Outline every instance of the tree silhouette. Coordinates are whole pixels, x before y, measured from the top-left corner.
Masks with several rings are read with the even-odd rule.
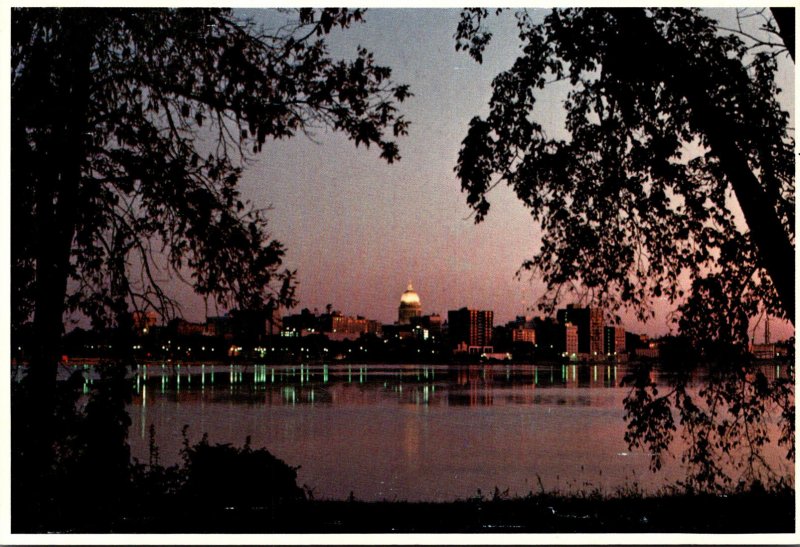
[[[540,272],[548,290],[543,307],[551,310],[573,283],[588,289],[593,300],[616,312],[622,307],[634,308],[641,320],[653,316],[652,300],[664,297],[680,309],[682,331],[698,340],[746,342],[748,319],[762,309],[794,322],[794,142],[787,132],[788,115],[777,102],[775,55],[762,51],[751,55],[740,37],[719,31],[715,22],[692,9],[555,9],[538,24],[525,11],[516,14],[522,51],[512,68],[495,77],[489,116],[473,118],[461,149],[456,170],[477,223],[489,212],[488,191],[501,181],[510,185],[543,229],[542,245],[523,267]],[[565,99],[567,141],[549,137],[537,118],[536,93],[556,80],[570,87]],[[487,10],[465,10],[457,32],[457,49],[467,49],[478,62],[491,36],[484,24]]]
[[[13,326],[32,322],[39,345],[33,356],[32,375],[42,374],[45,383],[53,379],[64,310],[80,310],[99,323],[111,321],[114,312],[130,303],[165,310],[174,304],[160,288],[152,256],[163,252],[170,273],[191,270],[191,282],[196,292],[248,309],[292,302],[292,272],[280,271],[283,246],[269,239],[263,212],[242,201],[236,186],[245,160],[269,138],[285,138],[323,126],[339,130],[359,144],[376,144],[389,163],[399,158],[397,144],[383,136],[388,129],[396,136],[406,133],[407,124],[395,111],[394,103],[408,96],[407,87],[390,83],[390,69],[377,65],[369,52],[361,48],[353,61],[337,61],[328,57],[324,37],[334,27],[345,28],[362,18],[362,10],[301,10],[274,33],[239,19],[228,10],[13,9],[12,13],[12,194],[15,229],[12,235]],[[134,275],[134,258],[143,266]],[[78,289],[67,294],[70,280]]]
[[[766,31],[784,37],[788,49],[775,49],[773,42],[761,42],[752,51],[737,32],[721,32],[715,22],[692,9],[563,9],[551,11],[539,24],[525,11],[516,13],[522,51],[512,67],[495,78],[488,117],[473,117],[455,169],[478,222],[489,212],[488,192],[501,181],[510,185],[543,229],[541,248],[522,267],[540,272],[548,290],[541,307],[551,311],[565,293],[583,285],[595,302],[615,312],[624,306],[634,309],[641,320],[652,316],[652,299],[665,297],[677,307],[680,331],[712,362],[706,380],[691,382],[694,366],[683,357],[660,365],[670,370],[668,387],[658,389],[647,366],[635,369],[622,381],[632,389],[625,400],[628,444],[651,452],[653,470],[658,469],[678,430],[688,443],[682,459],[687,469],[686,487],[714,491],[732,487],[736,471],[744,485],[768,479],[774,487],[783,484],[763,457],[773,419],[788,460],[794,460],[794,372],[771,380],[741,352],[747,341],[749,319],[762,310],[794,322],[794,140],[787,127],[788,115],[777,102],[776,57],[786,51],[793,60],[793,18],[780,11],[778,23],[768,20]],[[557,80],[570,88],[564,100],[567,140],[551,138],[537,119],[536,94]],[[484,25],[488,10],[464,10],[456,35],[458,49],[466,49],[479,62],[491,35]]]
[[[80,310],[97,325],[130,326],[129,308],[154,308],[167,316],[175,312],[175,303],[159,284],[165,277],[186,275],[197,293],[246,310],[266,310],[293,303],[293,272],[281,270],[283,246],[269,237],[264,212],[243,201],[236,186],[248,160],[269,139],[284,139],[322,127],[341,132],[358,145],[376,145],[388,163],[400,158],[394,138],[407,132],[407,123],[395,109],[409,94],[407,86],[392,84],[390,68],[378,65],[370,52],[360,47],[349,61],[330,58],[324,38],[335,28],[345,29],[363,18],[363,10],[331,9],[274,12],[276,29],[263,28],[225,9],[75,9],[13,9],[11,20],[11,77],[12,283],[12,333],[28,327],[33,340],[27,382],[36,401],[29,410],[31,450],[23,460],[42,458],[42,467],[51,463],[57,365],[65,312]]]

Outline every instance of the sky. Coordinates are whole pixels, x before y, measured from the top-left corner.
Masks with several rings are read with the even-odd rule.
[[[539,241],[539,231],[530,214],[509,188],[499,185],[490,195],[491,209],[485,221],[475,225],[454,172],[459,147],[472,116],[488,114],[492,77],[511,66],[519,50],[512,19],[491,22],[495,35],[481,65],[453,47],[459,11],[454,9],[368,10],[365,23],[332,34],[328,39],[333,56],[350,56],[358,44],[374,52],[377,63],[391,67],[394,82],[410,84],[414,96],[399,106],[401,112],[411,123],[409,136],[398,139],[402,160],[390,165],[380,159],[378,149],[357,148],[342,135],[320,129],[311,140],[303,136],[283,141],[269,141],[246,170],[241,185],[243,195],[259,207],[270,206],[271,235],[286,246],[285,267],[297,270],[299,304],[294,313],[303,308],[323,310],[327,304],[348,315],[361,315],[387,323],[395,322],[400,296],[410,281],[420,296],[424,313],[440,313],[465,306],[494,310],[495,324],[504,324],[533,305],[544,292],[543,284],[526,272],[516,275],[523,261],[532,256]],[[553,85],[537,98],[537,119],[554,137],[563,131],[563,111],[560,104],[566,88]],[[630,331],[659,335],[669,332],[666,302],[656,303],[657,317],[644,325],[623,313],[623,323]],[[185,294],[184,316],[202,322],[207,310],[200,299]],[[773,338],[792,335],[791,325],[770,324]],[[263,10],[248,10],[240,12],[269,24],[271,13]],[[786,97],[793,98],[794,73],[785,75]]]

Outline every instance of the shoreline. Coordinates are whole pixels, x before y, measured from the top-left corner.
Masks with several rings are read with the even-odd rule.
[[[365,502],[354,500],[312,500],[270,507],[250,508],[179,508],[181,504],[166,505],[171,510],[164,512],[152,511],[128,516],[107,527],[69,530],[72,532],[147,533],[275,533],[300,534],[379,533],[384,534],[435,533],[691,533],[714,534],[749,533],[793,533],[795,529],[795,491],[787,489],[777,492],[751,491],[725,495],[680,493],[646,497],[635,493],[606,497],[588,493],[569,496],[541,493],[519,498],[470,499],[447,502],[413,502],[391,501]]]

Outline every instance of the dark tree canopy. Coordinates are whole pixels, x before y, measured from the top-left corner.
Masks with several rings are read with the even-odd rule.
[[[409,95],[407,86],[391,83],[389,68],[376,64],[371,53],[361,48],[348,61],[330,58],[324,37],[335,28],[343,29],[362,20],[363,10],[305,9],[275,14],[277,30],[262,28],[225,9],[13,9],[12,14],[11,80],[12,120],[12,264],[13,324],[16,328],[32,320],[35,333],[50,355],[33,355],[33,361],[48,361],[51,377],[65,310],[80,310],[101,325],[132,306],[170,313],[174,303],[158,284],[167,276],[190,272],[190,283],[199,294],[215,298],[223,305],[255,310],[293,303],[293,273],[280,268],[284,247],[269,237],[264,212],[243,201],[236,186],[248,159],[270,139],[282,139],[323,127],[339,131],[358,144],[375,145],[389,163],[400,157],[394,138],[406,133],[407,123],[395,107]]]
[[[131,386],[124,379],[131,356],[132,309],[154,309],[167,316],[175,313],[175,303],[160,285],[166,278],[185,275],[196,292],[227,306],[262,314],[293,302],[293,272],[282,269],[283,246],[268,235],[265,212],[242,200],[236,184],[251,157],[270,139],[281,139],[322,128],[341,132],[357,144],[375,145],[389,163],[400,157],[394,138],[406,133],[407,123],[395,109],[409,94],[407,87],[390,82],[390,69],[376,64],[371,53],[361,48],[348,60],[331,59],[325,41],[327,33],[362,20],[362,10],[328,9],[274,13],[277,30],[262,28],[222,9],[47,9],[12,9],[11,26],[11,90],[12,336],[23,328],[32,341],[25,381],[15,387],[13,448],[15,527],[45,519],[74,497],[63,497],[63,467],[74,461],[91,469],[92,483],[86,487],[95,507],[114,507],[129,485],[130,460],[125,440],[129,419],[124,406]],[[96,326],[114,326],[115,374],[122,388],[94,390],[85,411],[79,410],[71,383],[56,382],[65,312],[77,310],[90,317]],[[79,436],[83,422],[92,434]]]
[[[508,183],[542,226],[542,245],[524,267],[541,274],[548,290],[542,306],[550,310],[570,292],[587,291],[591,301],[615,312],[624,306],[635,309],[642,320],[651,316],[652,300],[665,296],[677,308],[680,328],[687,340],[706,349],[705,356],[714,358],[705,378],[684,355],[670,359],[665,346],[660,369],[667,377],[667,387],[657,388],[649,365],[635,369],[622,381],[632,389],[625,400],[628,445],[650,452],[653,471],[658,469],[679,434],[685,441],[680,458],[687,471],[684,487],[715,492],[761,483],[774,487],[784,485],[786,477],[766,464],[765,448],[772,440],[785,450],[787,460],[794,460],[794,378],[791,366],[786,376],[769,379],[755,363],[741,358],[741,344],[747,341],[748,321],[761,310],[794,321],[794,140],[787,127],[788,115],[777,101],[776,56],[787,50],[766,39],[750,49],[742,32],[721,31],[715,22],[693,9],[565,9],[552,11],[538,24],[525,11],[516,14],[522,51],[512,68],[495,77],[489,116],[473,118],[455,169],[478,222],[489,212],[488,192],[498,183]],[[555,81],[565,81],[566,140],[550,137],[536,119],[541,107],[536,94]],[[467,49],[478,61],[492,34],[485,27],[486,10],[466,10],[457,31],[457,49]],[[782,12],[778,22],[767,21],[766,32],[786,37],[794,34]]]
[[[749,319],[763,310],[794,322],[794,139],[787,126],[788,114],[777,101],[776,56],[769,51],[752,52],[738,35],[719,31],[717,23],[693,9],[555,9],[538,24],[524,10],[516,15],[522,49],[512,68],[495,76],[489,116],[473,118],[461,149],[456,171],[478,222],[489,210],[488,192],[500,181],[510,185],[543,229],[542,245],[524,266],[540,274],[549,289],[542,307],[550,310],[575,286],[587,291],[590,300],[615,312],[622,307],[633,308],[642,320],[652,316],[652,300],[665,297],[678,308],[681,330],[699,340],[746,342]],[[568,139],[551,138],[536,119],[543,106],[536,102],[537,94],[551,82],[564,80],[570,89],[564,101]],[[457,32],[457,49],[466,49],[478,61],[491,36],[485,26],[486,10],[465,10]],[[734,212],[739,208],[745,223]]]

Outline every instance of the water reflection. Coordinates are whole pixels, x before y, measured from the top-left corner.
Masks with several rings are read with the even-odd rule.
[[[534,404],[589,405],[593,400],[574,389],[618,389],[621,378],[630,372],[629,367],[617,364],[567,365],[327,365],[274,366],[262,364],[242,365],[198,364],[168,366],[164,364],[138,365],[134,371],[135,393],[145,402],[147,385],[173,398],[189,401],[203,399],[254,404],[318,405],[344,403],[351,404],[375,402],[378,391],[381,398],[393,398],[402,404],[425,405],[487,406],[498,404]],[[773,365],[760,368],[770,381],[786,376],[791,370],[788,366]],[[671,375],[654,369],[649,372],[649,380],[655,384],[668,384]],[[705,370],[692,371],[689,380],[698,384],[706,380]],[[86,390],[92,381],[92,374],[86,374]],[[561,388],[567,392],[548,391]],[[342,389],[345,385],[359,389]]]
[[[486,406],[500,403],[535,404],[544,398],[534,394],[534,390],[553,388],[607,389],[617,387],[620,365],[496,365],[315,365],[279,366],[260,364],[244,365],[196,364],[169,366],[165,364],[141,364],[134,371],[135,394],[141,395],[146,385],[155,386],[164,394],[195,399],[208,388],[225,387],[228,400],[238,400],[243,403],[256,403],[267,400],[272,404],[282,401],[285,405],[337,403],[335,386],[344,385],[362,386],[362,398],[369,403],[368,392],[378,389],[387,394],[393,394],[402,403],[430,405],[443,404]],[[359,396],[350,392],[337,395],[355,403]],[[225,396],[220,392],[215,392],[215,396]]]
[[[768,488],[793,486],[794,474],[785,470],[787,464],[794,461],[795,446],[794,431],[794,378],[792,369],[787,367],[785,377],[779,365],[762,366],[748,360],[713,364],[707,370],[707,378],[698,384],[684,367],[675,367],[668,377],[658,380],[651,365],[643,364],[624,378],[623,383],[631,389],[623,401],[627,428],[625,436],[631,446],[642,447],[650,453],[652,470],[661,469],[664,454],[673,457],[679,452],[686,473],[683,484],[691,489],[712,492],[724,492],[734,488],[746,488],[757,483]],[[680,451],[676,450],[674,439],[680,437],[683,445]],[[784,457],[775,458],[776,449],[782,450]]]
[[[546,489],[587,490],[586,484],[609,493],[635,480],[642,489],[652,491],[685,477],[679,459],[667,458],[659,475],[649,472],[650,455],[644,450],[631,450],[625,440],[626,427],[624,401],[632,390],[619,384],[631,369],[621,364],[485,365],[369,365],[323,364],[287,366],[201,363],[170,366],[157,363],[139,366],[132,374],[136,392],[131,409],[131,445],[133,456],[147,460],[149,426],[153,423],[164,464],[179,460],[182,425],[189,424],[193,441],[207,431],[212,442],[228,442],[240,445],[251,434],[254,446],[264,446],[291,465],[300,465],[299,482],[313,487],[318,497],[346,498],[352,490],[359,499],[428,499],[443,500],[473,496],[478,488],[490,493],[495,486],[519,495],[538,490],[540,479]],[[670,373],[649,369],[647,378],[660,386],[669,385]],[[787,377],[787,366],[762,367],[768,378]],[[707,372],[697,369],[687,377],[700,386],[707,380]]]

